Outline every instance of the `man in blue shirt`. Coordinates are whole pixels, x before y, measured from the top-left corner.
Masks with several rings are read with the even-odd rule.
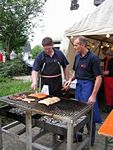
[[[58,49],[55,49],[53,46],[53,40],[49,37],[47,37],[42,40],[42,45],[44,49],[36,58],[33,66],[32,73],[32,82],[31,87],[32,89],[36,89],[37,85],[37,79],[40,71],[41,77],[41,87],[42,89],[43,85],[48,85],[49,89],[49,94],[52,95],[57,96],[61,96],[62,92],[61,93],[62,85],[62,81],[61,66],[62,66],[64,74],[64,75],[66,82],[69,78],[68,68],[68,64],[69,64],[66,58],[62,52]]]
[[[92,51],[87,48],[87,40],[82,36],[76,36],[74,42],[74,47],[76,50],[77,54],[75,57],[75,59],[73,69],[74,71],[71,77],[65,84],[65,89],[67,89],[73,80],[76,78],[77,80],[75,95],[75,98],[80,101],[85,102],[92,104],[94,104],[93,118],[92,133],[92,139],[91,143],[93,146],[95,138],[96,123],[100,123],[101,122],[101,118],[99,114],[98,104],[96,96],[101,84],[102,79],[101,74],[102,74],[101,72],[99,59]]]

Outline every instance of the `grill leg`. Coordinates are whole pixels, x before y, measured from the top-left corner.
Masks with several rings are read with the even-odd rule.
[[[53,134],[52,137],[52,145],[55,145],[56,143],[56,134]]]
[[[1,121],[1,117],[0,119],[0,150],[3,150],[3,146],[2,139],[2,134]]]
[[[32,112],[28,111],[26,111],[26,150],[32,150],[32,120],[31,122],[32,116]]]
[[[89,139],[90,137],[89,144],[89,148],[90,150],[91,146],[93,146],[95,141],[95,137],[96,127],[96,123],[93,123],[93,106],[90,112],[90,118],[89,127],[90,125],[89,132]]]
[[[73,150],[73,135],[74,131],[73,122],[72,120],[69,120],[68,123],[67,136],[67,150]]]

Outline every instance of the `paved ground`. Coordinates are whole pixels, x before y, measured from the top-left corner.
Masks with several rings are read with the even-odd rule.
[[[6,135],[8,134],[3,134],[3,139],[4,149],[7,150],[25,150],[25,144],[17,140],[19,139],[16,137]],[[99,136],[97,132],[96,133],[96,139],[95,144],[94,146],[89,149],[91,150],[104,150],[104,137],[100,135]],[[52,134],[50,133],[48,134],[45,135],[47,136],[44,136],[39,139],[38,140],[39,143],[43,143],[45,145],[50,145],[51,142],[52,144]],[[11,129],[12,133],[17,132],[15,131],[19,131],[17,130],[24,127],[23,126],[21,123],[20,125],[16,126],[16,128]],[[59,148],[56,149],[60,150],[66,150],[66,142],[65,142],[61,144]],[[33,135],[37,133],[38,132],[38,128],[34,128],[33,131]],[[108,114],[102,113],[102,118],[105,119]],[[24,139],[25,139],[25,135],[24,134],[20,137]],[[99,123],[97,126],[97,130],[98,132],[98,130],[100,127]],[[109,150],[113,150],[113,146],[112,148],[108,149]],[[35,150],[37,149],[32,149]],[[76,147],[76,144],[75,145]]]
[[[31,81],[31,76],[30,75],[28,76],[16,76],[12,78],[18,80]]]

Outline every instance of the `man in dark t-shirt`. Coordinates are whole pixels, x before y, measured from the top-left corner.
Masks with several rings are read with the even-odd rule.
[[[66,58],[62,52],[62,51],[53,47],[53,40],[49,37],[45,37],[42,41],[42,45],[44,49],[36,58],[33,65],[32,74],[32,81],[31,88],[35,90],[37,86],[37,79],[39,76],[39,72],[40,74],[40,88],[42,89],[45,85],[48,86],[49,94],[55,96],[61,96],[62,94],[62,90],[61,92],[62,86],[62,79],[61,66],[63,69],[65,81],[69,79],[68,67],[68,63],[69,64]]]
[[[90,104],[94,104],[93,113],[93,117],[92,134],[91,145],[95,144],[94,143],[95,137],[96,123],[100,123],[102,121],[100,116],[99,111],[97,99],[97,93],[100,87],[102,79],[101,74],[100,63],[99,59],[92,51],[87,48],[87,41],[85,37],[81,36],[76,36],[74,40],[74,47],[77,53],[77,54],[75,57],[75,59],[73,69],[73,73],[70,79],[65,84],[65,88],[68,88],[71,83],[74,79],[77,79],[77,81],[75,93],[75,98],[79,101],[85,102]],[[80,131],[83,132],[83,129]],[[76,138],[76,133],[75,136]]]

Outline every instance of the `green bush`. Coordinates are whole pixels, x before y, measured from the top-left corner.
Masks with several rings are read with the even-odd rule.
[[[0,73],[0,83],[3,82],[7,82],[8,79],[5,77],[3,77]]]
[[[16,76],[23,75],[27,74],[27,67],[25,63],[26,62],[22,62],[24,61],[20,59],[16,59],[14,60],[5,62],[5,63],[0,64],[0,77],[3,81],[4,79],[4,77],[11,77]]]
[[[32,55],[33,59],[44,49],[39,45],[35,46],[32,50]]]

